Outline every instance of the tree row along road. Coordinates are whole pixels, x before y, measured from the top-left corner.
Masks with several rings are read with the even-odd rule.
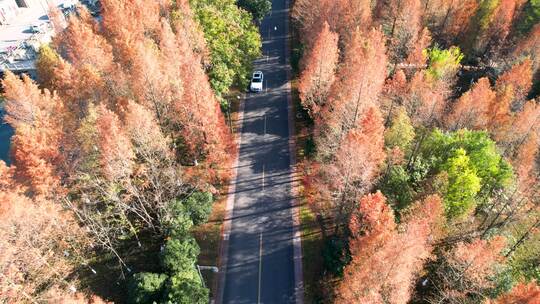
[[[264,74],[264,88],[262,93],[250,93],[245,101],[241,135],[241,140],[234,195],[234,206],[228,239],[228,248],[226,252],[225,273],[222,279],[222,303],[296,303],[295,286],[294,248],[291,186],[295,181],[291,173],[289,142],[288,99],[290,92],[288,81],[287,23],[289,14],[286,0],[274,0],[272,10],[261,23],[260,30],[263,40],[262,57],[255,62],[254,70],[261,70]]]

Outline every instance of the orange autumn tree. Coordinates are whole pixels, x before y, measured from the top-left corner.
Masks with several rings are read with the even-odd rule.
[[[517,43],[514,49],[511,54],[514,59],[521,60],[526,57],[530,58],[532,62],[532,66],[533,74],[537,73],[538,69],[540,66],[540,24],[536,24],[533,28],[529,33],[529,34],[521,38]]]
[[[59,190],[60,180],[56,165],[61,162],[62,156],[59,150],[61,138],[61,126],[57,112],[62,114],[62,104],[58,97],[48,91],[43,92],[25,75],[22,80],[8,71],[2,83],[5,90],[6,104],[6,122],[10,123],[15,129],[15,134],[12,140],[12,152],[13,164],[18,168],[15,172],[16,178],[24,184],[37,195],[49,196]]]
[[[480,130],[485,129],[488,123],[489,117],[488,111],[491,104],[495,102],[496,94],[492,89],[488,78],[485,77],[480,79],[473,85],[471,89],[464,94],[454,103],[451,115],[447,117],[447,125],[451,130],[455,130],[465,128]]]
[[[98,141],[97,145],[100,152],[100,164],[102,173],[107,179],[114,180],[127,177],[132,173],[134,155],[131,143],[125,132],[124,127],[115,113],[109,110],[101,104],[98,108],[98,114],[96,122],[96,128]]]
[[[487,301],[486,304],[536,304],[540,303],[540,286],[537,285],[536,282],[531,282],[527,284],[525,283],[520,283],[513,288],[508,292],[500,296],[495,300],[491,301]]]
[[[356,126],[365,110],[371,106],[378,106],[378,99],[383,87],[386,76],[386,57],[385,53],[384,36],[380,31],[373,29],[366,33],[357,29],[353,34],[350,44],[346,46],[344,62],[338,72],[338,78],[335,82],[331,91],[331,96],[320,113],[320,118],[315,121],[315,134],[319,157],[323,159],[330,157],[336,150],[348,131]]]
[[[308,112],[312,118],[315,118],[328,97],[330,90],[335,78],[335,73],[339,57],[338,42],[338,35],[330,31],[330,28],[327,22],[325,22],[321,31],[314,44],[312,49],[306,57],[305,62],[305,68],[299,80],[299,88],[300,98],[303,106]]]
[[[306,194],[311,207],[320,218],[328,218],[334,226],[335,233],[339,232],[346,222],[359,196],[370,190],[380,171],[381,165],[385,158],[384,143],[384,130],[383,121],[379,110],[375,107],[370,107],[363,115],[357,127],[351,129],[346,135],[337,150],[333,160],[319,163],[313,163],[305,179]],[[321,229],[326,230],[325,224],[321,221]]]
[[[9,168],[0,160],[0,232],[2,236],[0,240],[0,301],[8,303],[35,303],[45,301],[47,292],[51,289],[56,289],[65,293],[71,293],[70,289],[76,284],[71,276],[80,262],[84,260],[82,256],[83,248],[88,245],[85,233],[77,223],[72,213],[66,211],[58,204],[42,197],[31,199],[24,194],[26,188],[17,183],[13,178],[14,167]]]
[[[432,235],[436,230],[443,213],[442,203],[440,198],[436,196],[431,196],[413,206],[410,214],[401,224],[401,229],[396,225],[393,213],[382,194],[378,192],[364,196],[361,200],[357,211],[353,214],[349,226],[352,236],[349,243],[352,259],[351,263],[345,267],[343,281],[338,286],[336,303],[408,303],[416,277],[426,261],[430,257],[432,248]]]
[[[152,111],[162,129],[174,142],[176,155],[181,164],[189,166],[195,180],[201,179],[210,184],[222,183],[229,174],[220,168],[227,167],[233,147],[231,135],[227,128],[216,97],[210,86],[202,65],[204,61],[201,57],[207,53],[198,27],[188,26],[195,24],[189,11],[177,12],[170,18],[163,13],[173,9],[166,2],[130,1],[103,1],[103,22],[98,26],[83,8],[79,18],[69,17],[67,28],[54,40],[58,53],[65,54],[65,61],[61,59],[55,71],[55,84],[72,113],[83,113],[65,121],[70,125],[69,130],[77,129],[89,103],[103,103],[120,117],[129,100],[134,100]],[[187,8],[187,2],[178,2],[174,9]],[[72,149],[77,150],[77,144],[73,143]]]
[[[451,301],[450,303],[460,303],[467,299],[481,299],[485,291],[493,287],[493,283],[490,279],[496,272],[497,266],[505,260],[501,253],[507,243],[503,237],[496,236],[490,240],[476,239],[469,242],[460,242],[450,250],[443,252],[436,264],[435,270],[427,280],[430,285],[430,294],[425,298],[429,301],[434,301],[438,302]]]
[[[400,63],[405,60],[416,46],[417,38],[422,28],[421,23],[422,12],[420,0],[406,0],[386,1],[378,1],[375,10],[375,15],[376,21],[387,31],[389,40],[388,47],[389,58],[392,63]]]
[[[528,94],[532,87],[533,81],[532,61],[530,59],[526,58],[523,62],[513,65],[510,69],[506,71],[497,78],[496,87],[500,89],[500,90],[511,89],[513,94],[512,106],[514,107],[521,108]]]

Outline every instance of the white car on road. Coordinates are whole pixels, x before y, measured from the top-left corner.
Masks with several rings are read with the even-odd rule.
[[[250,85],[250,91],[255,92],[261,92],[263,89],[263,80],[264,76],[262,72],[260,71],[255,71],[252,76],[251,82]]]

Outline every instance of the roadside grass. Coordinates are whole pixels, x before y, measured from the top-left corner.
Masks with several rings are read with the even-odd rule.
[[[198,257],[198,264],[206,266],[219,266],[219,255],[221,243],[221,237],[223,222],[225,215],[226,204],[228,195],[227,195],[229,188],[227,183],[220,191],[220,193],[213,205],[209,220],[205,223],[193,228],[192,232],[200,248],[200,253]],[[230,110],[225,113],[227,125],[230,127],[235,137],[239,135],[240,123],[238,119],[240,103],[242,100],[237,98],[237,96],[243,96],[242,92],[238,90],[232,89],[230,93],[225,97],[230,103]],[[206,270],[201,272],[206,285],[210,291],[210,297],[212,300],[217,293],[218,274]]]
[[[219,258],[219,249],[221,238],[221,232],[223,220],[225,215],[225,211],[227,196],[225,195],[220,195],[214,203],[208,222],[195,227],[192,232],[201,250],[198,259],[198,264],[206,266],[218,266]],[[210,292],[211,299],[216,294],[217,280],[218,274],[207,270],[200,271]]]
[[[305,303],[318,303],[321,298],[320,281],[322,276],[324,264],[322,253],[324,242],[320,228],[317,222],[316,217],[309,207],[303,195],[303,185],[299,184],[296,189],[297,199],[300,204],[300,217],[302,252],[302,259]],[[300,104],[300,100],[298,92],[298,58],[291,57],[296,63],[292,62],[294,74],[291,83],[291,90],[293,109],[295,116],[295,122],[297,173],[302,179],[304,172],[303,165],[311,151],[311,123],[307,114]],[[299,44],[295,34],[291,42],[291,52],[298,57],[297,50],[300,49],[293,46]]]

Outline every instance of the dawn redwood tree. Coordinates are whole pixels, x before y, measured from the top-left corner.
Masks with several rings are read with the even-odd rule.
[[[59,189],[60,181],[57,170],[57,164],[61,162],[62,156],[58,148],[61,141],[61,126],[57,114],[63,112],[61,100],[46,89],[43,93],[26,75],[21,79],[8,71],[2,83],[5,90],[6,104],[6,122],[10,123],[15,129],[15,134],[12,140],[12,149],[13,163],[17,167],[16,178],[29,187],[31,191],[38,195],[51,195]]]
[[[426,297],[428,301],[451,303],[462,303],[466,300],[478,300],[483,299],[482,294],[489,288],[493,287],[493,283],[490,279],[495,273],[497,265],[502,262],[505,258],[500,254],[506,244],[505,238],[498,236],[490,240],[475,239],[470,242],[460,242],[452,249],[443,253],[436,263],[434,272],[430,274],[428,282],[433,285],[431,289],[431,294]]]
[[[352,258],[351,263],[346,267],[344,277],[337,290],[337,296],[336,303],[408,303],[416,277],[431,254],[432,246],[432,237],[438,229],[443,212],[441,199],[436,196],[431,196],[413,206],[410,213],[402,223],[400,230],[396,225],[392,210],[386,203],[385,196],[378,192],[362,197],[357,212],[353,214],[349,225],[352,236],[349,244]]]
[[[535,304],[540,303],[540,286],[538,286],[536,282],[532,282],[526,283],[521,282],[511,289],[511,290],[504,294],[499,296],[497,299],[488,301],[486,304]]]
[[[358,128],[351,129],[345,137],[336,153],[335,168],[335,176],[333,180],[335,187],[336,204],[338,209],[336,227],[345,221],[352,210],[358,197],[370,189],[377,175],[379,174],[381,165],[385,158],[384,145],[384,130],[383,121],[380,113],[377,108],[372,107],[367,109]]]
[[[48,292],[52,289],[67,291],[74,284],[71,276],[77,266],[76,262],[80,261],[83,248],[88,245],[86,235],[73,217],[72,213],[64,211],[60,205],[41,197],[32,199],[24,195],[24,187],[20,187],[11,177],[13,169],[9,169],[0,161],[0,232],[2,236],[0,240],[0,301],[8,303],[36,303],[44,301]]]
[[[478,8],[478,1],[474,0],[424,0],[425,19],[436,37],[443,40],[449,45],[455,43],[466,31],[469,27],[469,25]]]
[[[394,114],[395,109],[401,106],[403,103],[404,98],[408,91],[408,87],[409,87],[406,74],[403,70],[399,69],[394,74],[394,75],[385,82],[380,98],[380,104],[381,110],[385,118],[385,125],[388,126]]]
[[[416,126],[432,126],[442,121],[442,118],[447,105],[448,88],[446,84],[441,81],[435,80],[425,71],[422,70],[415,73],[409,83],[408,93],[404,96],[403,105],[407,111],[411,119]]]
[[[532,68],[533,74],[536,74],[540,65],[540,24],[536,24],[530,32],[519,40],[515,48],[512,53],[512,57],[519,60],[528,57],[532,60]]]
[[[421,16],[422,12],[420,0],[405,0],[389,1],[386,0],[382,1],[378,1],[375,10],[375,17],[378,23],[381,24],[389,39],[388,48],[389,55],[391,63],[399,63],[406,59],[414,48],[419,33],[421,29]]]
[[[96,127],[98,140],[97,145],[100,152],[100,164],[103,175],[108,179],[114,181],[128,177],[132,172],[134,155],[130,141],[117,115],[113,112],[107,109],[104,105],[100,105],[97,110],[98,114],[96,122]]]
[[[326,101],[335,78],[335,74],[339,57],[338,42],[338,35],[330,31],[330,28],[327,22],[325,22],[321,31],[305,60],[305,68],[299,80],[299,88],[300,98],[303,106],[308,112],[312,118],[315,118]]]
[[[171,4],[172,5],[171,20],[171,27],[176,32],[180,32],[185,34],[194,53],[199,55],[204,66],[210,65],[210,55],[204,35],[204,33],[199,23],[195,19],[195,15],[189,3],[189,0],[178,0]]]
[[[477,81],[474,85],[455,102],[451,114],[447,118],[447,126],[452,130],[456,130],[464,128],[475,130],[480,130],[485,129],[488,124],[490,115],[488,111],[491,104],[496,102],[496,94],[492,89],[488,78],[484,77]]]
[[[372,17],[371,0],[335,0],[335,6],[334,8],[339,15],[338,23],[336,25],[336,30],[345,44],[351,43],[350,41],[354,36],[356,31],[369,29],[371,27]]]
[[[431,33],[427,27],[424,27],[420,32],[415,42],[408,52],[408,55],[405,60],[406,63],[412,65],[422,66],[426,65],[427,57],[424,50],[428,48],[432,41]]]
[[[480,34],[478,44],[487,52],[496,53],[503,46],[516,18],[518,17],[518,10],[524,1],[525,0],[500,0],[489,23],[489,27],[486,28],[484,32]]]
[[[210,85],[208,78],[200,64],[193,64],[193,62],[200,62],[199,56],[193,52],[186,37],[180,33],[176,33],[176,42],[180,52],[184,57],[180,68],[184,75],[190,75],[186,77],[182,101],[175,103],[174,108],[182,120],[177,123],[185,141],[179,143],[178,153],[188,153],[196,165],[198,161],[204,161],[205,166],[198,170],[199,174],[207,175],[202,179],[216,183],[226,178],[227,173],[217,167],[226,167],[230,159],[230,153],[234,153],[234,146],[230,132],[227,127],[217,99]],[[226,174],[222,177],[219,172]]]
[[[511,89],[513,94],[512,107],[513,108],[521,109],[532,87],[533,79],[532,62],[528,57],[522,62],[514,65],[498,77],[495,86],[500,90]]]
[[[377,108],[373,107],[367,109],[357,127],[350,130],[343,139],[335,154],[335,158],[331,161],[312,165],[311,171],[306,178],[306,195],[315,213],[322,218],[329,218],[334,225],[336,234],[345,224],[359,197],[370,189],[379,173],[381,165],[385,158],[384,143],[384,128],[381,115]]]
[[[389,205],[386,204],[386,199],[380,191],[373,194],[369,194],[361,198],[358,206],[358,210],[352,215],[349,225],[352,237],[349,242],[349,246],[352,259],[349,265],[345,268],[343,280],[338,286],[336,303],[349,303],[353,302],[364,303],[380,303],[383,299],[379,292],[376,288],[379,284],[380,276],[388,265],[384,264],[387,252],[384,252],[391,240],[396,237],[396,225],[393,212]]]
[[[338,78],[335,82],[331,92],[331,96],[324,107],[316,124],[316,140],[319,154],[323,158],[329,157],[337,148],[348,131],[356,126],[359,120],[366,109],[372,106],[378,106],[379,96],[382,90],[386,76],[386,61],[384,37],[380,31],[373,29],[365,34],[357,29],[354,33],[350,42],[345,51],[345,57],[342,66],[338,72]]]
[[[504,153],[511,158],[524,142],[528,139],[530,135],[535,133],[539,134],[540,130],[540,106],[535,100],[531,100],[525,103],[521,111],[513,114],[506,126],[502,129],[505,133],[499,133],[498,139],[505,148]]]

